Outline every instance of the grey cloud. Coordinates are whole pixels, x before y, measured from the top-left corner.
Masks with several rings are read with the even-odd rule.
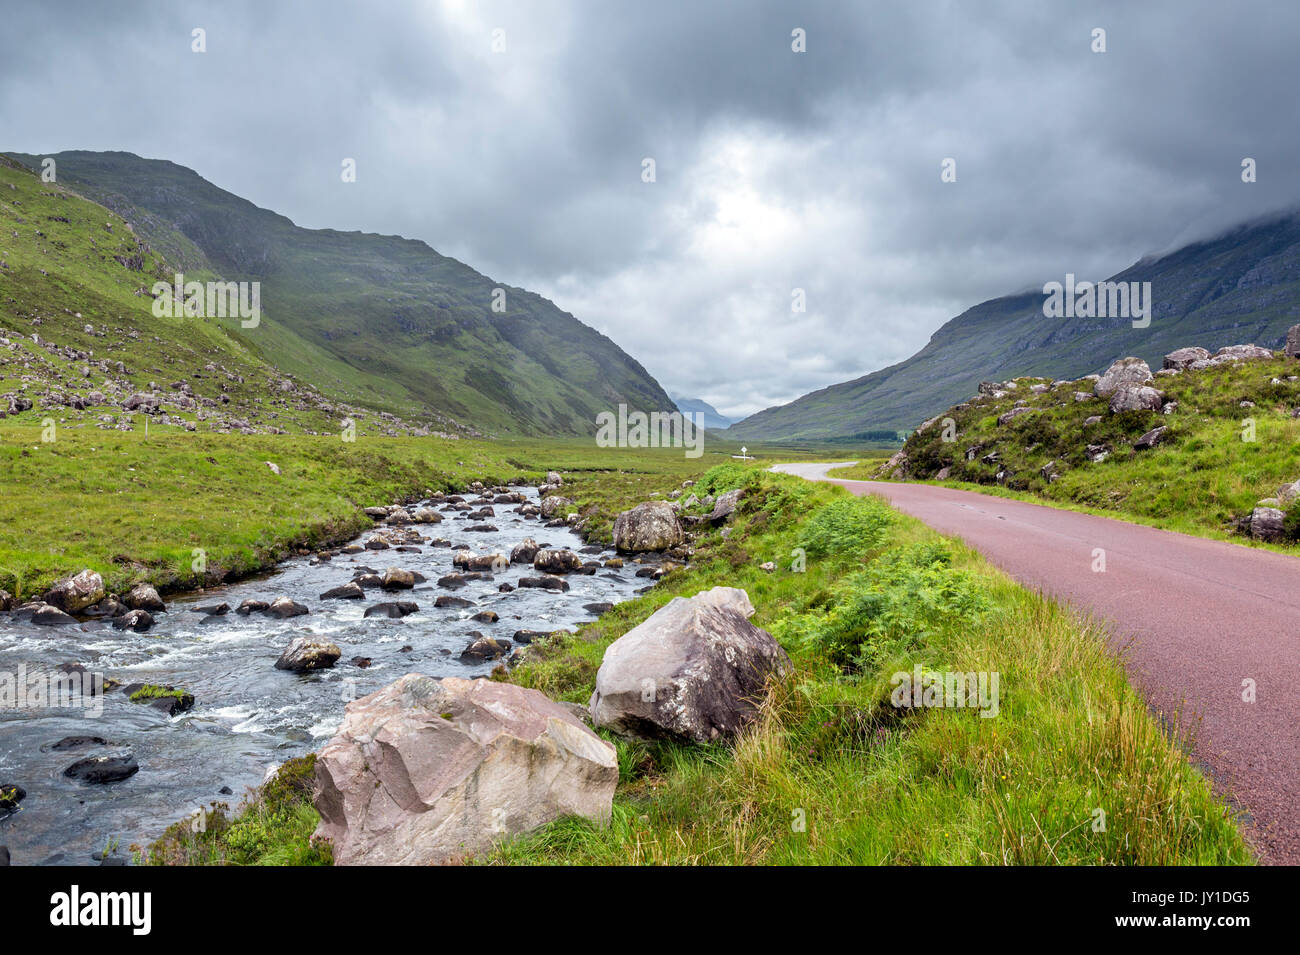
[[[419,238],[503,281],[536,288],[631,351],[673,393],[702,396],[725,413],[746,413],[898,361],[917,350],[943,321],[969,306],[1064,274],[1108,275],[1143,255],[1296,202],[1300,188],[1290,175],[1300,134],[1290,120],[1300,8],[1284,2],[1105,2],[1084,6],[1027,2],[886,4],[499,2],[59,3],[8,9],[0,49],[1,149],[122,149],[183,163],[218,184],[309,226],[397,233]],[[345,155],[359,160],[359,182],[342,189],[337,172]],[[189,30],[207,29],[209,54],[189,53]],[[1240,183],[1242,157],[1259,160],[1260,182]],[[640,162],[649,155],[659,164],[656,184],[640,182]],[[958,182],[939,183],[939,162],[957,158]],[[1090,30],[1107,29],[1108,53],[1090,53]],[[790,289],[807,289],[808,313],[790,312]],[[792,28],[807,29],[808,53],[790,52]],[[506,29],[507,53],[488,49],[494,27]]]

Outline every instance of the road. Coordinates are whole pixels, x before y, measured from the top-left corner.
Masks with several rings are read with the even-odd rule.
[[[789,464],[773,469],[815,480],[834,480],[855,494],[876,494],[942,533],[961,538],[1020,583],[1108,621],[1130,678],[1152,707],[1170,713],[1179,708],[1188,726],[1195,720],[1194,756],[1220,792],[1245,813],[1244,830],[1264,863],[1300,865],[1300,559],[1260,549],[1169,532],[1109,518],[931,485],[829,479],[825,473],[838,464]],[[1255,703],[1243,701],[1245,680],[1254,681]],[[1097,548],[1104,551],[1105,572],[1093,571]]]

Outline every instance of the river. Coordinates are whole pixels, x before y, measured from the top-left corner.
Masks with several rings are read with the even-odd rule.
[[[19,784],[27,793],[18,810],[0,819],[0,844],[9,846],[14,864],[94,864],[91,856],[115,839],[119,858],[129,857],[129,845],[150,843],[167,826],[217,799],[234,805],[278,763],[320,748],[341,724],[345,702],[380,689],[406,673],[470,677],[487,675],[498,662],[459,660],[474,631],[509,640],[517,630],[572,629],[595,616],[584,604],[627,600],[651,581],[634,576],[635,566],[566,576],[569,592],[522,588],[500,593],[499,585],[539,574],[528,564],[516,564],[455,591],[437,586],[437,579],[452,572],[453,547],[420,545],[417,553],[393,549],[289,560],[267,575],[169,599],[152,630],[138,634],[95,621],[60,627],[37,627],[0,612],[0,673],[32,679],[53,673],[61,664],[78,664],[119,682],[172,684],[194,694],[195,707],[173,718],[110,688],[96,709],[0,708],[0,783]],[[443,538],[481,554],[509,550],[527,536],[550,546],[582,551],[584,542],[567,527],[544,527],[538,519],[521,516],[515,504],[494,504],[495,516],[480,519],[433,504],[444,517],[443,523],[410,525],[426,538]],[[361,566],[383,571],[394,565],[426,576],[412,591],[367,590],[362,600],[321,600],[322,592],[349,581]],[[334,642],[343,653],[334,668],[301,674],[274,669],[279,653],[299,634]],[[83,756],[129,752],[138,760],[139,772],[121,782],[93,785],[64,778],[62,770]],[[244,598],[270,600],[286,595],[310,608],[310,614],[282,620],[233,612]],[[404,618],[362,617],[366,607],[391,600],[414,600],[420,610]],[[98,736],[110,744],[57,751],[51,745],[68,736]],[[432,604],[444,593],[469,599],[472,607],[436,609]],[[191,608],[223,601],[233,609],[225,616],[207,617]],[[481,610],[495,610],[500,622],[486,623],[469,619]],[[607,551],[580,555],[601,562],[615,555]],[[536,503],[537,489],[512,487]],[[466,531],[486,521],[497,531]],[[372,661],[364,668],[350,661],[359,657]]]

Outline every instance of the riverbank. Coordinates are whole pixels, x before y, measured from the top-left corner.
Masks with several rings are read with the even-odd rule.
[[[627,481],[644,474],[692,474],[728,456],[722,450],[710,450],[700,459],[686,459],[680,450],[597,449],[586,443],[448,440],[432,438],[366,438],[347,443],[337,436],[208,434],[163,429],[150,434],[64,428],[54,442],[42,443],[40,429],[6,425],[0,437],[0,587],[20,600],[42,593],[59,577],[88,568],[100,574],[109,592],[125,593],[132,583],[150,583],[165,595],[234,581],[270,569],[288,557],[344,542],[373,524],[362,512],[365,506],[413,501],[434,492],[451,492],[477,480],[499,485],[513,479],[537,484],[551,468],[576,473],[617,472]]]
[[[1013,583],[969,550],[875,501],[851,499],[843,490],[729,464],[704,473],[690,494],[744,488],[742,503],[730,524],[700,531],[690,567],[669,573],[649,593],[614,608],[573,635],[533,642],[521,666],[493,675],[567,701],[587,703],[606,646],[672,599],[718,585],[743,587],[757,609],[753,622],[774,634],[793,659],[795,674],[778,687],[755,724],[732,746],[703,746],[625,741],[602,732],[617,748],[620,777],[609,828],[565,820],[503,845],[481,861],[520,864],[756,863],[949,864],[1243,864],[1253,861],[1228,809],[1145,708],[1096,628]],[[329,860],[326,848],[308,842],[314,823],[305,764],[297,764],[265,798],[197,835],[179,824],[153,849],[152,861],[264,863]],[[566,477],[566,492],[593,527],[622,507],[681,489],[676,474]],[[916,672],[997,675],[997,695],[982,709],[893,704],[894,674]]]

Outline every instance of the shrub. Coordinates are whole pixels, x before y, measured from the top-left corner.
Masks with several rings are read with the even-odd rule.
[[[810,557],[844,558],[850,555],[864,555],[880,545],[893,521],[893,513],[887,505],[875,498],[846,497],[826,503],[808,519],[799,536],[798,543]]]
[[[723,463],[710,468],[697,482],[692,490],[699,496],[721,493],[751,484],[757,479],[757,472],[754,468],[735,463]]]
[[[783,635],[809,647],[820,650],[841,666],[872,670],[890,656],[923,648],[933,633],[945,627],[975,623],[991,606],[985,592],[967,572],[951,569],[951,554],[941,544],[930,542],[900,550],[863,571],[848,575],[836,590],[836,598],[830,613],[807,615],[793,622]]]

